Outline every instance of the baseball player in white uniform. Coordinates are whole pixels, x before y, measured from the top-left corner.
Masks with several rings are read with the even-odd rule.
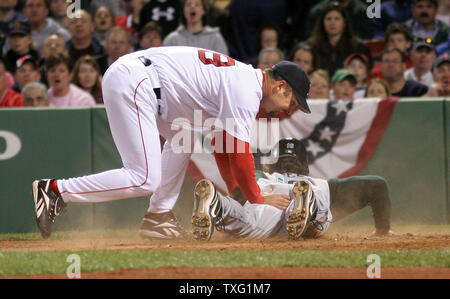
[[[292,239],[320,237],[327,231],[332,221],[339,220],[350,214],[367,206],[371,207],[375,222],[375,235],[392,235],[390,228],[390,199],[386,180],[381,177],[369,175],[327,180],[310,177],[306,149],[299,139],[281,139],[272,152],[275,159],[271,165],[265,165],[265,171],[257,169],[256,174],[257,182],[263,192],[268,191],[282,193],[289,196],[290,202],[286,208],[265,205],[251,204],[243,198],[230,198],[219,193],[210,180],[205,179],[198,182],[194,190],[194,207],[192,216],[193,234],[194,238],[201,241],[208,241],[213,234],[215,228],[222,230],[236,237],[263,238],[275,236],[288,236]],[[334,213],[338,216],[333,219]]]
[[[170,239],[179,237],[183,232],[171,210],[176,203],[192,151],[177,151],[177,142],[172,142],[180,132],[213,131],[213,142],[217,164],[231,195],[239,189],[250,203],[275,205],[286,204],[289,197],[283,194],[262,194],[255,178],[253,156],[249,149],[251,126],[260,108],[270,112],[293,112],[297,109],[310,114],[306,99],[310,83],[307,75],[302,68],[290,62],[282,61],[271,69],[261,70],[242,63],[222,54],[208,50],[188,47],[160,47],[136,52],[123,56],[110,66],[103,78],[103,98],[112,135],[123,163],[122,168],[76,178],[62,179],[42,179],[34,181],[32,186],[37,226],[43,238],[49,238],[54,219],[69,202],[93,203],[153,194],[150,200],[149,208],[140,226],[140,235],[144,237]],[[160,149],[160,134],[166,139],[162,153]],[[243,145],[244,152],[237,152],[238,145]],[[205,124],[205,120],[214,119],[214,123]],[[200,113],[201,121],[197,121]]]

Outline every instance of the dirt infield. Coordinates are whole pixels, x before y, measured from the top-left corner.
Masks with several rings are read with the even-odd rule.
[[[154,251],[163,250],[188,251],[198,250],[207,251],[238,251],[261,250],[304,250],[345,251],[352,252],[378,250],[417,250],[450,249],[450,233],[446,230],[441,232],[423,233],[406,233],[391,237],[371,237],[366,234],[356,233],[350,233],[340,234],[336,232],[327,234],[320,239],[310,240],[291,241],[284,238],[274,238],[262,240],[236,240],[216,233],[210,242],[202,243],[191,240],[163,241],[153,241],[142,239],[137,236],[114,237],[100,236],[86,238],[82,236],[68,239],[59,239],[24,241],[0,241],[0,251],[56,251],[65,250],[70,251],[95,250],[150,250]],[[208,268],[167,267],[152,269],[124,269],[108,272],[99,272],[83,273],[81,278],[216,278],[221,279],[238,278],[267,278],[271,279],[294,278],[367,278],[365,268],[306,268],[302,267],[276,268],[267,267],[227,268]],[[382,278],[450,278],[450,268],[382,268]],[[65,274],[41,274],[0,278],[66,278]]]
[[[236,251],[243,250],[287,250],[291,249],[310,250],[341,251],[390,250],[417,250],[446,249],[450,248],[450,234],[441,233],[419,234],[408,233],[390,237],[372,237],[355,233],[337,234],[328,234],[319,239],[309,240],[292,241],[285,238],[273,238],[261,240],[232,239],[216,233],[210,242],[202,243],[191,240],[159,241],[145,240],[137,236],[115,237],[76,238],[70,239],[19,241],[0,241],[0,251],[41,251],[64,250],[74,251],[87,250],[170,250],[188,251],[197,250],[213,251],[232,250]]]

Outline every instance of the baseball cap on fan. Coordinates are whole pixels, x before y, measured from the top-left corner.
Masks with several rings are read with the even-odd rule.
[[[299,105],[300,110],[306,113],[311,113],[308,105],[306,100],[310,87],[310,81],[308,76],[304,69],[300,66],[292,62],[288,61],[281,61],[273,66],[272,69],[275,73],[284,79],[292,88],[296,99]]]

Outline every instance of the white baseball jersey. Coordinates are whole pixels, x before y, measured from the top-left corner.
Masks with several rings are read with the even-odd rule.
[[[206,119],[215,119],[214,127],[226,130],[231,135],[241,140],[249,142],[252,125],[258,112],[262,95],[263,75],[261,69],[254,69],[251,65],[247,65],[222,54],[207,50],[189,47],[163,47],[159,48],[152,48],[127,55],[123,59],[137,58],[143,56],[149,59],[157,72],[162,87],[159,108],[158,126],[162,134],[169,138],[172,124],[188,129],[201,130]],[[194,110],[201,114],[201,119],[194,119]]]
[[[57,180],[58,186],[64,201],[83,202],[100,202],[132,197],[146,196],[152,193],[148,212],[161,213],[170,211],[177,201],[188,164],[192,152],[177,152],[172,146],[171,142],[166,142],[161,155],[159,135],[163,136],[170,141],[178,131],[177,126],[191,130],[203,129],[205,120],[211,119],[217,129],[225,129],[230,135],[249,143],[251,129],[262,99],[263,74],[261,70],[234,60],[225,55],[202,49],[187,47],[159,47],[132,53],[120,58],[108,68],[102,80],[103,97],[111,132],[123,163],[123,167],[88,176]]]
[[[266,204],[251,204],[247,201],[243,207],[234,199],[220,195],[223,212],[224,230],[238,237],[263,238],[269,237],[277,235],[282,236],[288,236],[285,227],[285,223],[286,211],[274,207]],[[264,173],[265,178],[260,178],[257,182],[263,192],[273,189],[272,193],[279,193],[288,195],[292,198],[294,198],[292,191],[294,183],[300,179],[309,179],[318,208],[316,216],[313,220],[321,224],[313,229],[315,236],[321,236],[327,231],[332,221],[332,215],[330,209],[330,194],[328,182],[326,180],[313,178],[296,174]]]

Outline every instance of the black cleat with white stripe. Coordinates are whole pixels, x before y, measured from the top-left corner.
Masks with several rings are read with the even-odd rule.
[[[168,213],[157,217],[152,217],[145,215],[142,221],[140,226],[139,235],[143,238],[154,240],[171,240],[186,237],[186,233],[181,226],[172,211]]]
[[[195,239],[201,241],[207,241],[211,239],[215,225],[218,231],[222,221],[222,208],[219,196],[211,180],[203,179],[196,184],[194,191],[194,205],[192,217],[192,231]]]
[[[57,195],[52,189],[50,185],[55,180],[51,179],[44,179],[40,180],[35,180],[32,184],[32,193],[34,201],[35,207],[35,219],[38,228],[43,238],[46,239],[50,237],[52,230],[52,224],[54,223],[55,217],[59,215],[63,211],[66,206],[61,196]]]

